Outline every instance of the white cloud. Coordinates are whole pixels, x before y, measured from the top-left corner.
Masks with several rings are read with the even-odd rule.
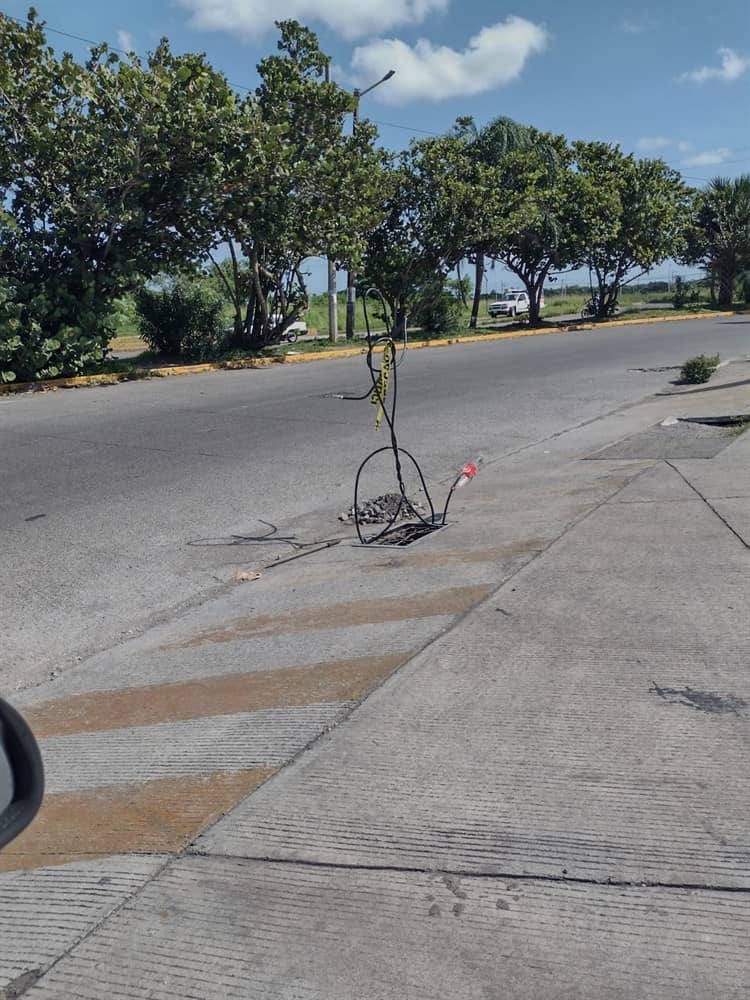
[[[639,139],[636,144],[638,150],[645,152],[657,152],[663,150],[672,145],[672,140],[662,136],[646,136]]]
[[[478,94],[510,82],[519,76],[530,56],[543,50],[548,42],[545,29],[523,18],[512,16],[502,22],[482,28],[478,34],[470,39],[466,49],[459,51],[446,46],[437,46],[427,39],[419,39],[412,48],[400,39],[377,39],[355,49],[352,59],[352,69],[359,83],[364,85],[395,68],[395,76],[377,92],[378,98],[385,103],[400,104],[413,100],[439,101],[448,98]]]
[[[678,141],[677,144],[677,148],[681,153],[685,153],[690,152],[694,147],[694,143],[687,141]]]
[[[729,48],[724,47],[718,50],[721,62],[718,67],[704,66],[696,70],[682,74],[680,79],[700,83],[713,79],[728,81],[734,81],[743,75],[750,67],[750,59]]]
[[[683,166],[690,167],[716,166],[728,160],[731,156],[731,150],[725,147],[721,147],[713,150],[708,150],[688,157],[683,160]]]
[[[653,18],[646,16],[622,19],[619,26],[621,31],[630,34],[640,34],[653,29],[656,26]]]
[[[119,48],[127,52],[135,51],[135,40],[133,35],[126,30],[120,29],[117,33],[117,44]]]
[[[297,19],[303,23],[320,22],[348,40],[380,33],[397,26],[422,23],[430,13],[445,11],[450,0],[348,0],[344,3],[339,0],[179,0],[180,4],[192,13],[192,24],[200,28],[225,31],[247,37],[256,37],[272,27],[276,20]]]

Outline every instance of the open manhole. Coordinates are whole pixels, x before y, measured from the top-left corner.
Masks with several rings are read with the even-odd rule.
[[[719,427],[732,428],[736,430],[747,430],[750,426],[750,414],[734,415],[684,418],[678,418],[679,422],[684,423]]]
[[[589,460],[672,459],[711,459],[736,439],[737,435],[750,427],[750,417],[746,415],[729,415],[716,417],[694,417],[669,420],[632,435],[589,456]]]
[[[432,536],[450,526],[449,524],[424,522],[405,522],[397,525],[387,531],[379,537],[374,538],[363,546],[357,542],[358,547],[386,547],[399,548],[412,545]]]

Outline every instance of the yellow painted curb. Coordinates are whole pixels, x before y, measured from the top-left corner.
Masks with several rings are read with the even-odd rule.
[[[0,395],[32,390],[40,391],[50,388],[69,388],[83,386],[107,385],[156,377],[164,377],[221,371],[267,368],[275,364],[296,364],[327,360],[344,359],[364,355],[366,347],[355,347],[310,353],[290,354],[259,358],[249,358],[218,362],[133,370],[133,372],[107,373],[31,382],[0,384]],[[552,328],[522,329],[512,331],[461,336],[437,340],[410,341],[408,347],[412,349],[452,346],[458,344],[486,342],[537,336],[544,336],[625,326],[677,321],[718,318],[745,314],[731,310],[699,314],[691,313],[636,319],[609,320],[604,324],[571,321]],[[382,345],[375,348],[375,352],[382,352]]]
[[[240,370],[254,368],[265,368],[276,362],[271,358],[250,358],[222,362],[152,368],[135,369],[130,372],[104,373],[58,379],[41,380],[32,382],[25,382],[0,384],[0,395],[27,391],[88,386],[110,385],[131,381],[136,381],[153,378],[202,373],[225,370]]]
[[[652,317],[641,319],[632,318],[634,319],[611,320],[607,321],[606,326],[617,326],[651,324],[654,323],[719,318],[725,316],[729,316],[742,315],[742,313],[734,311],[715,311],[717,312],[703,313],[670,314],[662,317]],[[592,324],[590,328],[602,328],[597,324]]]

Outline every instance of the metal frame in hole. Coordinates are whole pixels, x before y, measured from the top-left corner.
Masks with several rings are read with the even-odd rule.
[[[404,544],[393,543],[385,541],[378,541],[367,543],[362,543],[357,540],[352,542],[352,547],[360,549],[372,550],[376,551],[385,548],[401,550],[415,546],[433,537],[451,526],[455,522],[447,522],[444,524],[437,524],[428,531],[425,531],[419,536],[413,540]],[[423,524],[419,522],[403,522],[393,533],[407,527],[424,528]]]

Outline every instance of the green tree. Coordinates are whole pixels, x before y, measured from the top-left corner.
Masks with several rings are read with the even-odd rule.
[[[330,256],[346,264],[358,263],[368,231],[377,223],[381,198],[381,170],[384,154],[374,147],[375,128],[362,120],[354,136],[343,134],[344,117],[352,110],[352,95],[324,79],[328,59],[320,50],[314,34],[294,21],[279,22],[279,54],[263,59],[258,67],[262,84],[243,104],[246,126],[225,154],[224,175],[216,205],[216,231],[221,239],[215,250],[227,247],[228,261],[220,262],[220,253],[212,253],[215,269],[233,306],[235,343],[256,348],[273,339],[302,314],[309,304],[303,264],[309,256]]]
[[[576,142],[574,146],[576,166],[579,173],[586,247],[585,260],[596,280],[597,288],[598,317],[610,315],[629,272],[637,271],[628,281],[634,280],[664,260],[678,256],[683,252],[688,213],[688,191],[677,173],[660,160],[642,159],[623,154],[617,146],[601,142]]]
[[[174,56],[164,40],[144,64],[134,54],[123,60],[100,45],[82,66],[67,53],[58,58],[46,42],[44,26],[32,8],[26,25],[0,15],[0,204],[5,205],[0,236],[0,267],[7,281],[9,298],[19,306],[14,336],[23,343],[24,375],[73,373],[88,362],[102,359],[109,335],[108,320],[113,301],[159,271],[183,267],[210,247],[216,233],[204,207],[220,176],[221,153],[237,120],[237,100],[226,80],[199,55]],[[7,373],[15,371],[6,359]]]
[[[572,168],[572,152],[563,136],[535,132],[533,144],[528,149],[509,153],[484,177],[484,204],[481,240],[487,256],[503,264],[521,280],[529,297],[529,322],[533,327],[540,324],[540,302],[544,284],[550,271],[579,265],[584,255],[586,204],[582,201],[580,177]]]
[[[508,154],[528,150],[535,147],[554,164],[555,146],[539,146],[543,136],[532,128],[521,124],[508,117],[501,116],[492,120],[481,129],[477,128],[471,117],[458,118],[452,133],[467,143],[466,153],[479,163],[497,169]],[[474,291],[470,324],[471,329],[476,328],[481,302],[482,289],[486,268],[486,249],[480,244],[469,249],[466,256],[474,266]]]
[[[690,262],[701,262],[709,274],[712,286],[718,283],[718,304],[724,308],[732,305],[735,282],[745,267],[750,266],[750,175],[746,174],[733,179],[719,177],[713,178],[705,190],[695,194],[695,214],[689,237],[689,244],[686,257]]]
[[[467,154],[466,144],[461,137],[451,135],[416,142],[396,158],[387,176],[383,219],[370,235],[360,279],[362,290],[375,285],[383,295],[399,329],[407,322],[407,316],[418,317],[427,315],[441,301],[447,276],[466,255],[467,248],[476,243],[479,218],[477,207],[481,202],[481,166]]]

